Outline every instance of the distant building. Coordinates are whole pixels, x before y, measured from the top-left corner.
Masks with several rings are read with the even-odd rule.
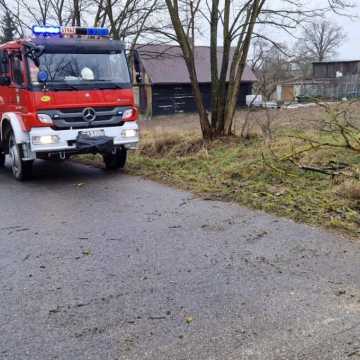
[[[360,75],[360,60],[336,60],[338,61],[333,61],[313,62],[313,79],[332,79],[347,76]]]
[[[278,85],[277,90],[277,100],[281,102],[289,102],[315,99],[340,100],[338,99],[360,97],[360,60],[338,60],[336,61],[330,61],[316,62],[312,63],[313,71],[312,79],[305,80],[299,79],[284,82]]]
[[[168,115],[178,113],[195,112],[196,108],[189,76],[188,71],[179,46],[164,45],[139,45],[136,50],[133,61],[133,78],[137,80],[134,84],[138,88],[137,95],[137,101],[141,111],[149,117],[153,115]],[[209,47],[197,46],[195,49],[195,60],[198,78],[206,108],[211,111],[211,88],[210,53]],[[252,94],[252,87],[257,78],[248,66],[246,66],[241,83],[238,101],[239,106],[246,106],[246,95]],[[219,47],[219,60],[221,57],[222,49]]]

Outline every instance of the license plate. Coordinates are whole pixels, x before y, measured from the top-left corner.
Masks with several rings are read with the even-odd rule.
[[[79,132],[90,137],[95,137],[104,136],[105,134],[104,129],[93,129],[89,130],[85,130]]]

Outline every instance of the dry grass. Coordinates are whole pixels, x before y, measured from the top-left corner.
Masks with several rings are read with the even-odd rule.
[[[312,106],[295,109],[273,109],[269,110],[273,119],[273,127],[277,129],[281,128],[284,129],[296,127],[298,129],[313,129],[321,118],[325,113],[323,109],[317,106]],[[187,133],[191,132],[195,135],[201,135],[201,130],[199,124],[199,120],[197,114],[178,114],[170,116],[159,116],[149,121],[140,121],[141,127],[145,132],[150,131],[153,133],[175,133],[182,132]],[[247,110],[241,110],[236,113],[234,124],[235,135],[239,135],[247,113]],[[251,122],[255,125],[251,128],[253,132],[260,135],[260,131],[256,125],[257,121],[261,121],[265,115],[265,110],[260,109],[251,113]]]
[[[351,180],[345,180],[342,184],[337,187],[336,191],[339,196],[342,196],[347,199],[356,201],[360,201],[360,185],[359,181]]]
[[[157,132],[149,131],[143,133],[142,138],[141,152],[145,155],[151,157],[174,156],[185,156],[199,151],[205,146],[199,134],[195,135],[183,131],[171,132],[162,131],[157,130]]]
[[[285,131],[289,129],[294,130],[294,129],[304,131],[317,129],[322,119],[326,116],[326,112],[322,107],[315,105],[301,107],[296,109],[269,109],[270,113],[273,120],[272,125],[273,129],[278,130]],[[190,133],[194,135],[201,135],[201,131],[197,114],[177,114],[170,116],[162,116],[156,117],[152,120],[148,121],[140,121],[141,128],[146,132],[149,131],[154,134]],[[259,109],[252,112],[250,117],[251,123],[251,133],[254,135],[261,135],[261,131],[257,125],[265,116],[265,110]],[[235,135],[240,135],[242,127],[248,111],[244,109],[237,112],[234,121],[234,131]],[[358,116],[357,120],[360,125],[360,103],[356,102],[350,105],[354,116]],[[342,106],[348,108],[350,104],[346,103],[342,105],[337,104],[336,106]]]

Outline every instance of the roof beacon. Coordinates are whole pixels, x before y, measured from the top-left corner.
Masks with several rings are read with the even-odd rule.
[[[63,27],[57,26],[46,26],[34,25],[32,28],[33,35],[36,37],[79,37],[95,37],[99,38],[104,37],[109,37],[109,31],[107,28],[91,27],[87,27],[67,26]]]
[[[101,37],[108,37],[109,35],[109,30],[106,28],[92,27],[88,27],[66,26],[62,28],[62,34],[66,36],[82,36]]]
[[[46,26],[34,25],[32,28],[32,32],[34,36],[39,37],[43,36],[41,37],[60,36],[61,34],[61,28],[58,26]]]

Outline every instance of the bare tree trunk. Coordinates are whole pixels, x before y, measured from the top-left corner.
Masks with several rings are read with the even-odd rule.
[[[218,116],[217,117],[218,99],[218,83],[219,85],[218,76],[218,55],[217,40],[218,32],[219,10],[219,0],[213,0],[212,3],[211,17],[210,30],[210,51],[211,73],[211,108],[212,112],[211,117],[211,126],[214,130],[216,128]]]
[[[247,22],[246,21],[247,26],[244,32],[244,38],[242,35],[239,39],[238,45],[232,62],[230,79],[227,97],[224,124],[224,131],[225,135],[231,135],[232,131],[232,125],[237,103],[238,96],[240,91],[240,86],[241,80],[246,64],[247,57],[255,24],[265,0],[254,0],[254,3],[248,11]]]
[[[197,76],[195,63],[194,56],[189,40],[184,31],[184,29],[179,16],[178,5],[178,0],[166,0],[172,23],[177,36],[178,41],[182,50],[184,58],[189,74],[193,90],[194,97],[197,109],[199,114],[200,122],[201,127],[203,136],[205,140],[211,140],[213,134],[210,126],[208,114],[204,104],[203,97],[200,88]]]
[[[223,37],[224,41],[222,59],[222,63],[219,82],[218,86],[217,101],[217,115],[216,130],[216,134],[222,136],[224,135],[225,105],[226,103],[227,85],[227,78],[230,58],[231,44],[231,36],[229,28],[230,24],[230,9],[231,1],[227,0],[225,2],[224,14],[223,29]]]
[[[72,25],[75,26],[81,26],[81,13],[80,4],[80,0],[73,0],[73,16]]]
[[[113,12],[112,4],[111,0],[107,0],[106,11],[110,24],[111,29],[111,33],[114,40],[119,40],[120,38],[119,33],[117,30],[117,28],[116,23],[114,19]]]
[[[252,108],[249,108],[245,116],[244,122],[241,129],[240,137],[244,139],[249,139],[250,123],[250,115],[252,111]]]
[[[271,127],[272,123],[272,118],[269,110],[267,106],[266,109],[266,118],[265,125],[263,125],[262,129],[265,140],[265,144],[268,145],[272,142],[272,131]]]
[[[94,22],[93,23],[95,27],[98,26],[99,26],[102,16],[104,8],[103,5],[103,1],[105,0],[100,0],[98,4],[98,5],[97,11],[94,18]]]
[[[65,2],[65,0],[62,0],[58,1],[51,1],[57,20],[57,21],[60,26],[64,25],[64,18],[63,13]]]

